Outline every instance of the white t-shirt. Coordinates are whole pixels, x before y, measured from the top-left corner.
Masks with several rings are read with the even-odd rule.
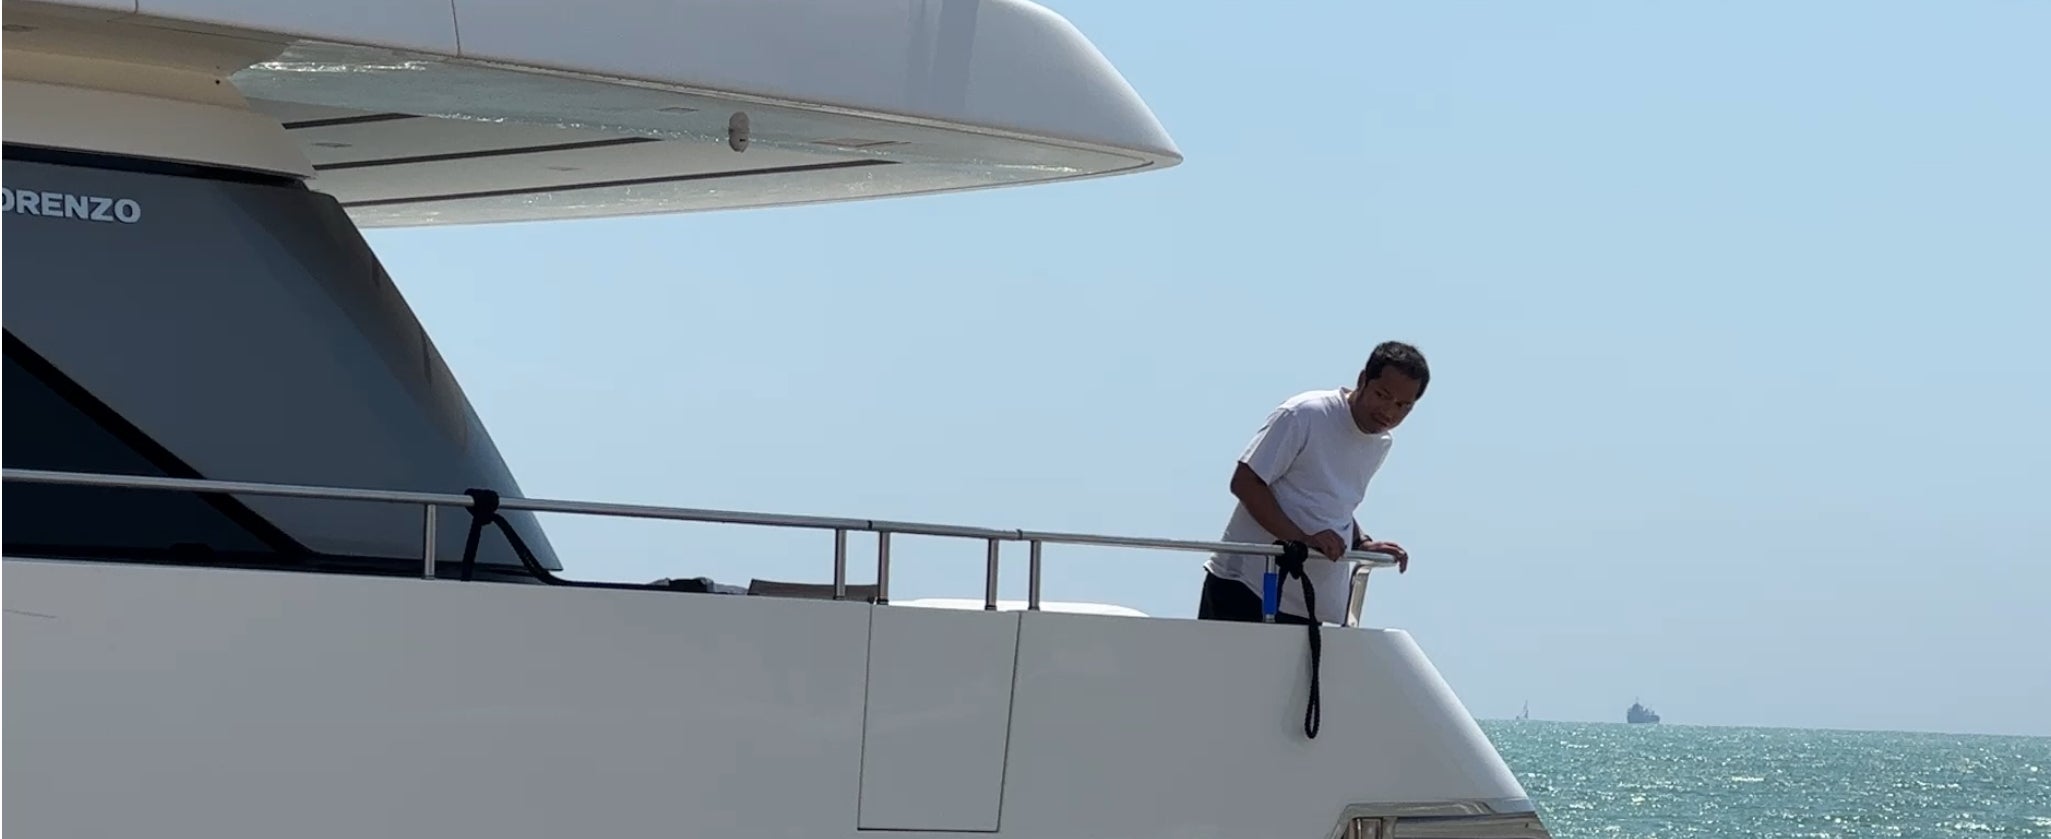
[[[1343,389],[1311,391],[1290,398],[1272,412],[1239,459],[1269,485],[1283,512],[1308,535],[1331,529],[1351,546],[1357,535],[1353,532],[1353,515],[1363,501],[1370,480],[1383,463],[1393,442],[1390,433],[1371,434],[1361,431],[1350,414]],[[1314,551],[1304,568],[1317,593],[1317,617],[1324,623],[1342,622],[1350,598],[1351,562],[1332,562]],[[1211,574],[1243,583],[1259,594],[1268,556],[1217,553],[1204,566]],[[1229,542],[1271,544],[1277,539],[1258,524],[1242,504],[1237,504],[1221,540]],[[1283,579],[1279,611],[1307,618],[1300,581]]]

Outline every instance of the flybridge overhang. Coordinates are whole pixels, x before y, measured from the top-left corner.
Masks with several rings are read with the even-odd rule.
[[[1181,156],[1146,104],[1090,42],[1061,17],[1023,0],[582,0],[570,4],[510,0],[364,0],[342,5],[270,0],[7,0],[7,141],[164,157],[240,155],[199,161],[295,175],[338,198],[362,226],[390,226],[552,219],[785,205],[1036,183],[1172,167]],[[145,115],[187,136],[183,154],[175,137],[137,136]],[[207,130],[239,133],[233,142],[196,139]]]

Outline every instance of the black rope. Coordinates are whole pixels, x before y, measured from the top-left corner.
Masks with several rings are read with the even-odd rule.
[[[472,488],[464,491],[474,502],[468,509],[471,517],[461,561],[461,581],[472,581],[482,531],[485,526],[500,519],[498,512],[500,500],[499,494],[492,490]]]
[[[471,521],[462,558],[462,580],[471,581],[482,530],[487,525],[495,525],[506,539],[523,566],[531,575],[551,585],[581,585],[595,587],[644,588],[640,586],[573,582],[556,576],[540,563],[518,533],[505,518],[501,511],[501,496],[494,490],[473,488],[464,491],[473,501],[469,509]]]
[[[1283,553],[1277,557],[1277,569],[1283,582],[1293,576],[1300,580],[1308,619],[1310,662],[1311,666],[1308,701],[1305,714],[1304,729],[1307,738],[1315,740],[1321,727],[1321,692],[1320,688],[1321,650],[1320,623],[1317,616],[1315,588],[1309,576],[1305,573],[1304,564],[1309,555],[1309,547],[1303,541],[1277,542],[1283,546]]]
[[[464,491],[473,501],[469,509],[471,519],[461,563],[461,580],[471,581],[482,532],[486,525],[494,525],[502,534],[526,571],[546,584],[560,586],[629,590],[647,590],[654,586],[638,584],[570,580],[557,576],[538,560],[524,540],[501,512],[501,496],[493,490],[474,488]]]

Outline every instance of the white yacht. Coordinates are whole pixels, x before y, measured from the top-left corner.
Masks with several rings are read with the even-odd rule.
[[[1055,182],[1176,166],[1181,154],[1137,93],[1068,21],[1021,0],[4,0],[5,547],[5,825],[9,836],[182,839],[975,836],[996,839],[1334,839],[1546,837],[1530,800],[1457,698],[1406,633],[1358,625],[1371,555],[1357,555],[1353,615],[1324,631],[1315,664],[1304,627],[1160,619],[1112,606],[1039,601],[1042,546],[1075,543],[1203,552],[1210,543],[526,498],[431,342],[359,233],[359,228],[516,222],[789,205]],[[678,579],[647,585],[578,583],[532,516],[537,510],[817,530],[820,578],[731,588]],[[952,536],[991,572],[982,599],[889,602],[890,535]],[[1032,566],[1027,599],[1000,602],[993,572],[1009,556]],[[1323,726],[1304,725],[1315,675]]]

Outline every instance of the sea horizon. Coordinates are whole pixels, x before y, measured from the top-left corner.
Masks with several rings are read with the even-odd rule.
[[[2051,737],[1973,734],[1512,719],[1479,721],[1557,839],[1580,837],[1718,837],[1835,839],[1994,836],[2051,839]]]
[[[2033,740],[2051,740],[2051,733],[2041,734],[1960,730],[1865,728],[1843,726],[1811,726],[1784,724],[1739,724],[1662,721],[1658,723],[1629,723],[1622,720],[1549,718],[1533,717],[1521,720],[1514,717],[1473,716],[1478,723],[1491,724],[1499,723],[1506,724],[1549,723],[1578,725],[1611,725],[1638,728],[1694,728],[1728,730],[1793,731],[1835,732],[1861,734],[1883,734],[2006,738]]]

